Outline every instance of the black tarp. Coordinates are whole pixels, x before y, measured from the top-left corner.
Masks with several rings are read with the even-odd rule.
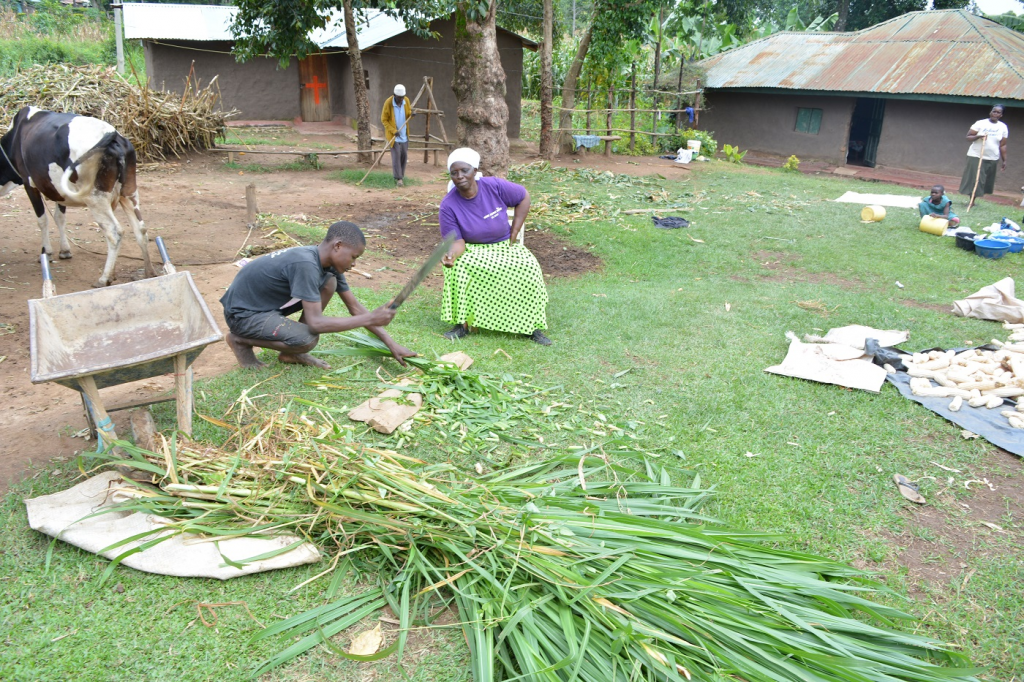
[[[948,407],[953,398],[922,397],[913,394],[909,385],[911,377],[903,371],[887,375],[887,380],[895,386],[903,396],[920,404],[958,426],[976,434],[993,444],[1020,457],[1024,457],[1024,429],[1015,429],[1010,426],[1006,417],[1001,412],[1015,409],[1015,403],[1005,399],[1002,407],[990,409],[984,407],[971,408],[965,400],[959,412],[951,412]]]

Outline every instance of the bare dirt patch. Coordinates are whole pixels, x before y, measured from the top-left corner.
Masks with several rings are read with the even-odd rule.
[[[894,560],[896,564],[906,568],[913,582],[927,582],[939,586],[948,585],[954,578],[964,582],[978,558],[1020,552],[1019,541],[1015,550],[992,540],[1003,540],[1015,534],[1020,538],[1017,530],[1007,523],[1008,518],[1017,526],[1024,517],[1024,479],[1019,475],[1023,466],[1021,459],[1000,449],[993,449],[990,456],[991,464],[987,473],[950,473],[935,467],[934,474],[942,487],[924,507],[907,507],[909,528],[901,534],[886,534],[887,539],[899,548]],[[954,498],[949,491],[947,477],[954,477],[953,486],[962,487],[966,480],[988,478],[994,489],[979,483],[971,483],[972,496],[966,500]]]
[[[369,248],[356,267],[372,277],[349,276],[353,288],[373,288],[405,281],[439,239],[435,209],[444,192],[443,169],[411,157],[407,175],[420,183],[400,190],[359,187],[331,179],[329,171],[356,167],[350,157],[321,157],[324,171],[253,172],[254,167],[226,168],[224,154],[208,153],[140,168],[140,195],[154,263],[160,263],[151,238],[162,235],[178,270],[188,270],[223,331],[222,310],[218,301],[237,271],[233,263],[243,242],[266,249],[281,248],[289,244],[261,237],[270,229],[249,231],[245,223],[245,184],[256,183],[260,211],[280,216],[319,216],[328,221],[349,219],[368,228]],[[41,296],[38,256],[41,244],[35,216],[21,188],[0,199],[0,314],[0,395],[6,408],[0,414],[0,493],[32,467],[54,458],[66,458],[96,443],[72,436],[87,428],[78,392],[53,384],[31,384],[28,299]],[[87,290],[101,270],[106,251],[105,240],[86,209],[70,209],[66,215],[74,258],[51,265],[58,294]],[[596,256],[543,232],[527,231],[526,241],[549,276],[573,276],[601,266]],[[174,395],[172,377],[166,376],[102,390],[107,407]],[[206,348],[195,364],[197,378],[216,376],[236,368],[234,357],[222,342]],[[116,269],[116,284],[133,281],[141,265],[140,253],[128,227]],[[299,147],[351,149],[350,135],[315,136],[276,132]],[[242,163],[277,164],[290,157],[259,155],[255,145]],[[115,412],[114,424],[127,423],[126,412]],[[625,165],[616,172],[638,172],[638,166]],[[434,276],[427,286],[440,286],[441,276]],[[51,224],[51,239],[56,248],[56,231]],[[414,219],[433,212],[433,218]]]
[[[861,290],[866,288],[865,284],[858,280],[851,280],[842,278],[832,273],[817,273],[809,272],[797,266],[801,259],[799,255],[782,252],[761,250],[752,254],[751,259],[762,267],[763,271],[758,274],[758,280],[766,282],[791,283],[807,283],[829,285],[835,285],[847,290]],[[746,281],[744,277],[734,275],[734,279]]]

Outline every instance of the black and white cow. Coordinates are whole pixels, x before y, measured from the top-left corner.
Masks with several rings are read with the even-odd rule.
[[[68,113],[58,113],[26,106],[17,113],[10,129],[0,140],[0,196],[6,195],[18,185],[24,186],[36,215],[42,236],[42,251],[52,255],[44,198],[57,203],[53,216],[59,230],[61,259],[72,258],[65,228],[65,213],[68,206],[89,208],[95,220],[104,232],[107,244],[107,258],[99,279],[93,286],[108,286],[115,278],[114,267],[121,244],[123,229],[112,210],[119,204],[124,209],[142,251],[146,276],[156,276],[149,256],[146,230],[140,209],[136,181],[136,153],[132,144],[107,123],[95,118]]]

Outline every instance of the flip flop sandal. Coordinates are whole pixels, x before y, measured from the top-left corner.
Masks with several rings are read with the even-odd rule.
[[[925,504],[926,500],[919,492],[918,484],[910,481],[904,476],[900,474],[893,474],[893,480],[903,497],[912,502],[918,504]]]

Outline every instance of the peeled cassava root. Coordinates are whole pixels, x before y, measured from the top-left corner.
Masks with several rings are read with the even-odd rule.
[[[997,350],[970,349],[957,354],[954,350],[926,352],[900,356],[911,378],[910,386],[914,395],[925,397],[951,398],[950,411],[959,411],[965,403],[972,408],[996,409],[1004,405],[1004,399],[1024,397],[1024,342],[1024,330],[1024,325],[1004,325],[1011,333],[1007,342],[991,340]],[[1001,411],[1013,428],[1024,428],[1024,399],[1012,410]]]

